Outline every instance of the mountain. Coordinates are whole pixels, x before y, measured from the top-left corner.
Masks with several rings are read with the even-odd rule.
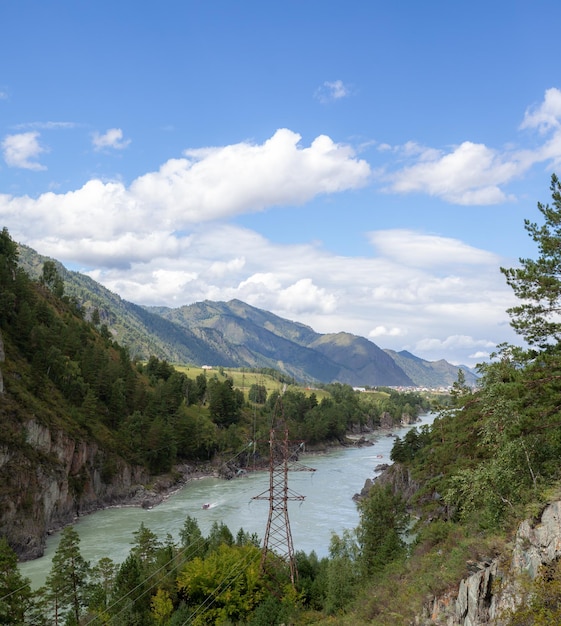
[[[415,382],[417,386],[433,388],[451,386],[457,379],[460,368],[464,373],[466,385],[473,387],[476,386],[478,377],[471,369],[464,365],[457,366],[453,365],[442,359],[437,361],[431,362],[418,357],[407,351],[402,351],[398,352],[386,349],[385,351],[406,374]]]
[[[216,349],[222,348],[230,358],[235,358],[240,366],[257,367],[268,366],[284,371],[302,380],[316,380],[322,382],[337,381],[353,385],[415,386],[413,382],[394,361],[377,346],[364,338],[347,333],[321,334],[303,324],[289,321],[264,310],[258,309],[238,300],[227,302],[202,302],[174,309],[151,309],[173,322],[205,339]]]
[[[144,307],[128,302],[87,276],[67,269],[58,261],[42,256],[27,246],[19,245],[19,265],[33,278],[40,279],[45,261],[52,261],[64,283],[65,294],[78,302],[88,320],[97,312],[101,321],[117,341],[128,348],[131,356],[146,360],[152,355],[170,362],[230,367],[273,368],[304,382],[341,382],[356,386],[422,386],[437,387],[448,386],[456,380],[458,368],[444,361],[431,363],[404,352],[385,351],[369,340],[349,333],[320,334],[304,324],[288,320],[240,301],[220,302],[205,301],[177,308],[159,307]],[[466,383],[472,374],[466,370]]]
[[[152,355],[177,363],[220,363],[225,366],[236,366],[234,361],[228,362],[222,352],[214,352],[212,348],[187,330],[183,329],[141,306],[128,302],[87,276],[78,272],[67,270],[60,262],[41,255],[27,246],[19,244],[19,264],[32,278],[37,279],[41,276],[43,264],[47,261],[53,261],[59,274],[63,280],[66,295],[77,300],[85,312],[86,318],[91,318],[94,310],[99,312],[101,324],[105,324],[116,340],[128,348],[131,356],[146,359]]]

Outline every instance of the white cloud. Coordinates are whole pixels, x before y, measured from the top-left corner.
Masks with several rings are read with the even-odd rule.
[[[515,158],[505,159],[503,155],[483,145],[466,141],[447,154],[428,149],[417,153],[417,162],[413,165],[405,167],[389,177],[391,181],[391,190],[402,193],[421,192],[440,197],[452,203],[465,205],[476,204],[495,204],[504,201],[508,198],[499,186],[509,181],[522,171],[523,164],[519,163]],[[405,151],[408,156],[412,154],[409,146]]]
[[[465,266],[499,264],[499,260],[497,256],[489,252],[472,247],[456,239],[429,234],[425,234],[405,229],[392,229],[381,231],[375,231],[368,234],[370,240],[377,250],[386,257],[394,259],[404,264],[416,267],[430,267],[441,266],[445,263],[449,267],[461,265]]]
[[[123,136],[123,131],[119,128],[112,128],[107,130],[103,135],[96,131],[92,135],[92,142],[95,150],[99,151],[108,148],[119,150],[125,149],[132,141],[128,139],[124,141]]]
[[[39,136],[39,132],[27,132],[5,136],[2,142],[2,148],[4,160],[10,167],[14,167],[38,171],[47,169],[46,167],[34,160],[41,154],[48,151],[45,147],[41,146],[38,140]]]
[[[259,211],[272,206],[302,204],[321,194],[338,192],[363,186],[369,181],[370,169],[366,161],[356,159],[350,147],[334,143],[329,137],[322,135],[316,138],[309,147],[301,147],[299,135],[287,129],[280,129],[269,139],[262,144],[242,143],[216,148],[208,148],[185,151],[186,158],[169,160],[159,170],[140,177],[131,186],[130,192],[139,202],[153,210],[166,209],[175,222],[186,223],[218,219],[237,214]]]
[[[333,81],[326,81],[315,91],[315,96],[321,103],[326,103],[342,99],[350,96],[350,89],[340,80]]]
[[[487,351],[477,351],[474,353],[469,355],[469,359],[474,360],[478,362],[483,362],[488,360],[491,354]]]
[[[7,100],[8,98],[8,93],[5,91],[0,90],[0,100]]]
[[[234,272],[240,271],[245,265],[245,259],[242,255],[242,257],[237,257],[228,261],[217,261],[211,264],[209,270],[209,274],[221,277],[223,277]]]
[[[299,146],[299,135],[287,130],[276,131],[271,139],[259,145],[244,143],[224,147],[188,151],[190,158],[169,160],[156,172],[149,173],[137,179],[128,187],[119,181],[108,182],[92,179],[79,189],[62,194],[47,192],[36,198],[0,195],[0,217],[10,218],[11,228],[31,242],[55,237],[61,247],[74,249],[79,258],[96,259],[95,263],[123,263],[130,253],[132,260],[148,259],[163,239],[169,239],[172,232],[191,227],[195,224],[261,210],[277,205],[299,205],[321,194],[330,194],[363,186],[369,179],[370,169],[366,162],[355,158],[349,147],[336,144],[327,136],[317,137],[308,148]],[[38,133],[26,133],[9,143],[11,158],[25,164],[38,149],[24,151],[23,146],[35,146]],[[147,246],[138,245],[146,237]],[[15,145],[21,147],[16,155]]]
[[[389,184],[385,191],[401,193],[424,193],[457,205],[493,205],[514,199],[504,189],[505,185],[521,176],[537,163],[549,161],[557,167],[561,162],[561,91],[553,88],[546,91],[542,103],[526,111],[521,129],[537,129],[541,134],[552,133],[551,137],[543,144],[531,150],[509,148],[501,149],[492,148],[480,143],[465,141],[447,151],[421,146],[412,141],[390,149],[398,157],[397,163],[388,165],[380,171],[380,179]]]
[[[45,193],[36,198],[0,195],[0,218],[15,239],[59,260],[70,262],[124,298],[140,304],[178,306],[198,301],[239,299],[282,316],[309,324],[319,332],[337,332],[343,330],[380,340],[381,347],[408,349],[424,358],[457,358],[486,348],[488,343],[512,339],[505,311],[514,302],[498,270],[501,260],[491,253],[468,246],[459,240],[407,230],[372,231],[368,235],[373,245],[372,253],[361,257],[336,255],[315,244],[277,245],[252,230],[225,223],[226,218],[275,206],[302,204],[319,195],[359,188],[368,182],[371,168],[349,148],[321,135],[308,146],[301,146],[299,135],[284,128],[262,144],[244,142],[228,146],[187,151],[184,158],[167,161],[159,170],[140,177],[130,184],[92,180],[73,192]],[[472,343],[441,339],[455,336],[458,328],[470,328]],[[412,144],[408,150],[423,155]],[[428,337],[436,337],[435,342],[421,342]]]
[[[397,327],[388,328],[382,325],[374,328],[368,333],[368,337],[374,339],[380,337],[398,337],[403,336],[407,334],[404,330]]]
[[[337,299],[334,293],[330,293],[329,290],[322,287],[318,287],[311,278],[303,278],[288,286],[278,294],[278,303],[277,307],[285,310],[292,311],[299,314],[308,311],[318,311],[322,313],[330,313],[334,311],[337,303]]]
[[[543,102],[537,106],[529,108],[526,112],[521,127],[522,129],[529,128],[537,128],[539,132],[544,133],[552,129],[557,129],[560,127],[561,111],[561,91],[555,88],[546,90]]]
[[[478,350],[472,354],[469,351],[475,348],[481,348],[494,349],[497,345],[495,341],[484,339],[476,339],[470,336],[462,335],[450,335],[443,340],[436,338],[423,339],[415,343],[414,351],[425,353],[429,353],[445,355],[455,351],[459,351],[468,352],[468,355],[464,364],[472,366],[488,359],[489,355],[489,350]],[[457,358],[450,358],[449,361],[460,364]]]

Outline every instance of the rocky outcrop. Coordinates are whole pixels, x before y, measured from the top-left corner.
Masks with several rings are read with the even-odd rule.
[[[21,432],[13,432],[16,445],[0,448],[0,536],[4,536],[22,560],[38,557],[43,553],[46,535],[51,531],[72,522],[76,517],[110,505],[129,503],[141,505],[152,502],[158,497],[144,487],[150,478],[144,469],[127,464],[117,455],[103,451],[95,441],[74,438],[61,431],[52,431],[37,420],[33,419],[21,425]]]
[[[541,566],[561,558],[561,502],[554,502],[546,507],[538,520],[526,520],[520,524],[516,535],[512,552],[508,558],[499,558],[476,564],[472,575],[461,581],[458,589],[445,595],[428,599],[423,614],[415,622],[420,626],[429,626],[435,624],[450,626],[483,626],[487,625],[502,626],[507,623],[506,612],[518,606],[523,600],[522,581],[527,578],[534,579],[537,575]]]
[[[418,491],[420,487],[419,483],[413,479],[410,470],[399,463],[396,463],[391,465],[376,478],[376,483],[382,485],[390,484],[395,495],[401,495],[406,501],[410,501]]]

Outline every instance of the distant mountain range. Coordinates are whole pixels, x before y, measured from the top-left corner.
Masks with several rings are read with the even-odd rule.
[[[355,386],[447,387],[457,380],[460,367],[464,372],[467,384],[475,385],[476,375],[467,367],[453,365],[443,360],[430,363],[406,351],[384,350],[365,338],[348,333],[320,334],[304,324],[290,321],[237,300],[226,302],[205,301],[177,308],[157,307],[143,307],[124,300],[87,276],[67,269],[58,261],[42,256],[28,246],[20,245],[20,266],[34,278],[40,278],[45,260],[54,261],[65,286],[65,294],[76,299],[90,318],[96,308],[102,321],[120,344],[127,346],[132,356],[146,359],[153,355],[173,363],[230,367],[274,368],[304,383],[337,381]]]

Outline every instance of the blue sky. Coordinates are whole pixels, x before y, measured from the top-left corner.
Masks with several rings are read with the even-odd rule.
[[[239,299],[326,332],[346,331],[365,336],[384,348],[407,349],[424,358],[472,365],[486,358],[500,341],[520,342],[511,330],[505,310],[515,302],[498,268],[515,266],[518,258],[537,255],[522,223],[539,218],[536,201],[548,202],[550,177],[561,161],[561,78],[558,29],[561,4],[553,1],[381,2],[316,0],[115,2],[0,0],[0,226],[7,226],[13,238],[86,273],[126,299],[141,304],[179,306],[202,300]]]

